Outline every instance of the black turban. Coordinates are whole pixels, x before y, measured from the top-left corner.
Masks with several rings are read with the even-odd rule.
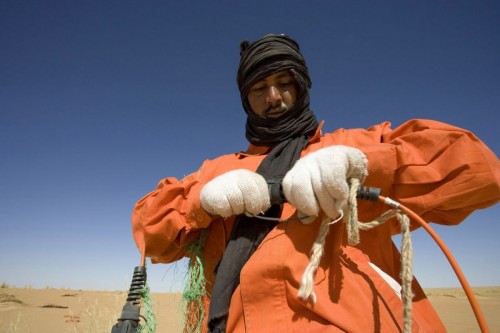
[[[298,45],[293,39],[285,35],[268,35],[251,43],[243,41],[240,46],[240,63],[237,76],[237,81],[243,106],[247,114],[246,137],[252,143],[258,145],[274,145],[288,139],[315,131],[318,125],[316,118],[309,108],[310,101],[309,96],[309,90],[311,86],[311,81],[306,63]],[[257,115],[251,109],[247,97],[250,88],[256,83],[270,75],[283,70],[288,70],[294,78],[298,92],[296,101],[290,109],[277,117],[267,118]]]

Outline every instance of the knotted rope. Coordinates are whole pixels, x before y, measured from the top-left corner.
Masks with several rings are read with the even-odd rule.
[[[387,211],[373,221],[364,223],[358,220],[357,203],[357,194],[360,184],[358,179],[353,178],[349,180],[350,184],[350,193],[346,208],[336,220],[332,221],[327,217],[323,218],[318,235],[311,249],[310,261],[303,274],[300,287],[297,295],[306,302],[310,297],[312,302],[316,303],[316,296],[314,292],[314,276],[324,252],[324,246],[326,237],[329,231],[329,226],[345,217],[347,233],[348,244],[354,246],[360,242],[359,230],[368,230],[378,226],[384,223],[395,216],[401,225],[402,240],[401,249],[401,270],[400,275],[402,282],[402,290],[401,295],[403,306],[404,332],[411,333],[411,318],[413,293],[411,287],[413,276],[413,252],[410,233],[410,222],[408,216],[403,213],[398,209],[392,209]]]

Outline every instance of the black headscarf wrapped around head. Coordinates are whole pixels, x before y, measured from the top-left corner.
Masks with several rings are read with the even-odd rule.
[[[305,61],[300,52],[298,44],[292,39],[284,35],[268,35],[250,44],[244,40],[240,46],[240,63],[237,80],[244,109],[247,114],[246,137],[252,144],[271,146],[271,150],[255,171],[267,180],[272,207],[264,213],[265,217],[281,217],[283,198],[281,188],[281,182],[287,172],[300,157],[301,152],[308,142],[309,137],[317,128],[318,124],[315,116],[309,108],[309,90],[311,83]],[[225,333],[232,294],[240,282],[240,273],[242,268],[269,232],[276,226],[277,222],[250,217],[241,213],[236,219],[224,253],[218,267],[211,297],[208,322],[209,332]],[[250,88],[256,83],[270,75],[287,69],[293,76],[297,89],[297,98],[290,108],[275,118],[268,118],[256,115],[251,109],[247,97]]]
[[[299,45],[292,39],[285,35],[267,35],[251,44],[244,40],[240,46],[240,63],[237,76],[237,81],[244,110],[247,114],[246,137],[252,144],[272,146],[290,138],[314,131],[318,125],[316,118],[310,109],[309,90],[312,84],[305,60],[300,51]],[[255,114],[251,109],[247,97],[251,87],[268,76],[283,70],[288,70],[294,78],[298,92],[296,100],[291,108],[277,117],[267,118]]]

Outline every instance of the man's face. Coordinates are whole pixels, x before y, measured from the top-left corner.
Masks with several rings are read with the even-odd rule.
[[[271,75],[256,83],[250,88],[247,98],[251,108],[254,113],[262,117],[272,118],[278,116],[292,107],[296,100],[297,96],[297,89],[295,81],[288,70],[284,70]]]

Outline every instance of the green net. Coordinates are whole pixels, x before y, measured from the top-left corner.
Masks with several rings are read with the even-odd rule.
[[[138,332],[143,333],[155,333],[157,324],[156,322],[156,318],[153,311],[152,305],[152,301],[150,295],[150,289],[147,284],[141,289],[142,297],[142,303],[144,311],[144,324],[140,325]]]
[[[199,238],[191,243],[185,248],[190,255],[190,258],[185,285],[182,294],[184,307],[183,312],[185,322],[184,325],[184,332],[189,333],[194,333],[201,332],[202,323],[205,315],[205,311],[203,303],[203,299],[206,295],[206,283],[203,263],[202,258],[202,250],[206,237],[206,230],[202,230]]]

